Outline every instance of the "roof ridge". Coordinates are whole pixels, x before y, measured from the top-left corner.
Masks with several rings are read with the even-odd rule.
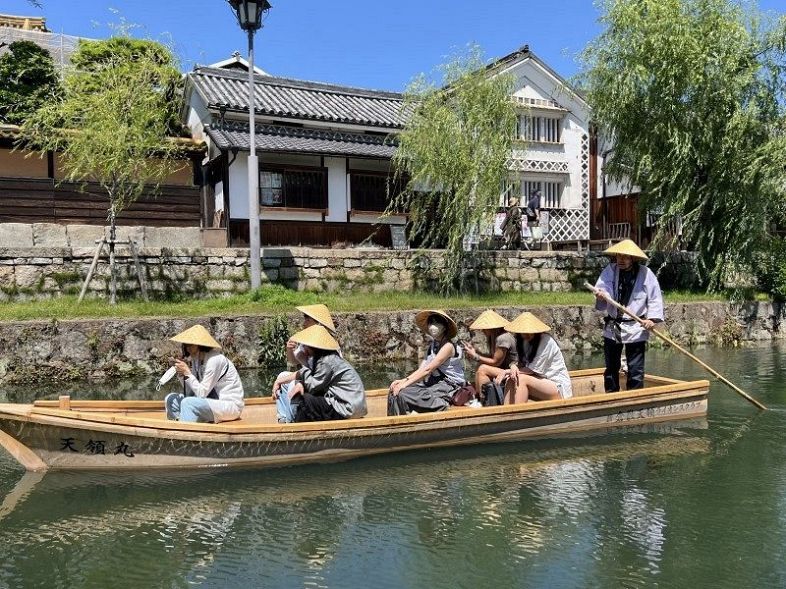
[[[293,87],[308,90],[317,90],[340,94],[378,99],[387,99],[401,101],[405,100],[403,93],[335,84],[330,83],[273,76],[265,76],[255,75],[255,84]],[[236,72],[204,66],[191,71],[189,75],[207,75],[247,81],[249,75],[245,72]]]

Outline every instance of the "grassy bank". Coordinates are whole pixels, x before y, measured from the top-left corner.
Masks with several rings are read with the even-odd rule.
[[[322,294],[292,291],[279,286],[265,287],[254,293],[224,298],[145,302],[139,300],[123,301],[113,306],[102,300],[87,300],[78,305],[75,297],[65,297],[43,301],[0,304],[0,321],[93,318],[178,317],[264,314],[292,312],[295,306],[322,302],[336,312],[358,312],[376,310],[405,310],[409,309],[526,306],[573,305],[591,305],[594,299],[588,292],[543,293],[516,293],[512,292],[480,295],[466,295],[445,297],[429,293],[388,292],[374,294],[353,292]],[[664,295],[667,303],[727,300],[723,294],[711,295],[703,293],[668,292]]]

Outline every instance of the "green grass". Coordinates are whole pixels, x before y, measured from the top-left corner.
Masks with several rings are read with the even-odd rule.
[[[0,303],[0,321],[99,318],[182,317],[264,314],[276,314],[292,312],[297,305],[324,303],[334,312],[358,312],[380,310],[413,310],[429,308],[449,308],[524,306],[591,305],[594,299],[588,292],[532,293],[518,293],[512,292],[478,295],[466,295],[445,297],[425,292],[404,293],[391,291],[377,294],[344,292],[331,294],[321,294],[293,291],[280,286],[262,287],[254,293],[223,298],[146,302],[138,300],[121,301],[115,307],[103,300],[86,300],[78,305],[75,296],[32,302]],[[670,292],[665,294],[666,303],[698,302],[729,300],[724,294]]]

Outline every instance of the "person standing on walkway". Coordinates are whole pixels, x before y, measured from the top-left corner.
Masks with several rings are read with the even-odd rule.
[[[520,249],[521,243],[521,231],[522,217],[521,210],[519,206],[519,199],[516,197],[511,197],[509,201],[509,206],[507,210],[506,215],[501,227],[505,242],[505,248],[509,250],[516,250]]]
[[[183,385],[183,393],[171,393],[165,397],[166,419],[184,422],[200,422],[215,423],[239,419],[244,405],[244,389],[238,372],[234,365],[221,351],[221,346],[202,325],[196,325],[172,337],[170,341],[182,344],[184,358],[173,361],[176,371]]]
[[[531,194],[527,202],[526,210],[527,224],[532,242],[540,242],[543,236],[540,224],[541,208],[541,192],[539,189],[535,189]]]
[[[605,267],[595,285],[596,309],[606,312],[604,332],[604,352],[605,360],[604,387],[606,392],[616,392],[620,390],[619,377],[622,351],[624,347],[628,365],[627,390],[643,388],[646,343],[649,338],[649,332],[656,324],[664,321],[664,305],[660,286],[654,273],[642,263],[649,259],[632,240],[626,239],[605,250],[604,254],[612,257],[613,261]],[[608,303],[608,298],[619,303],[644,320],[643,326]]]

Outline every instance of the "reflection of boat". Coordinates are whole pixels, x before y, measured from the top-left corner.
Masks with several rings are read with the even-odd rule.
[[[275,406],[270,398],[249,399],[240,421],[217,424],[194,424],[165,421],[162,401],[43,401],[28,405],[0,404],[0,443],[28,469],[120,469],[255,465],[268,466],[337,460],[403,450],[505,441],[526,438],[547,438],[581,431],[702,416],[706,413],[709,384],[706,380],[688,382],[648,375],[644,390],[602,394],[602,368],[572,372],[574,398],[570,399],[477,409],[460,407],[445,412],[386,417],[386,390],[369,392],[369,415],[362,419],[298,424],[275,424]]]

